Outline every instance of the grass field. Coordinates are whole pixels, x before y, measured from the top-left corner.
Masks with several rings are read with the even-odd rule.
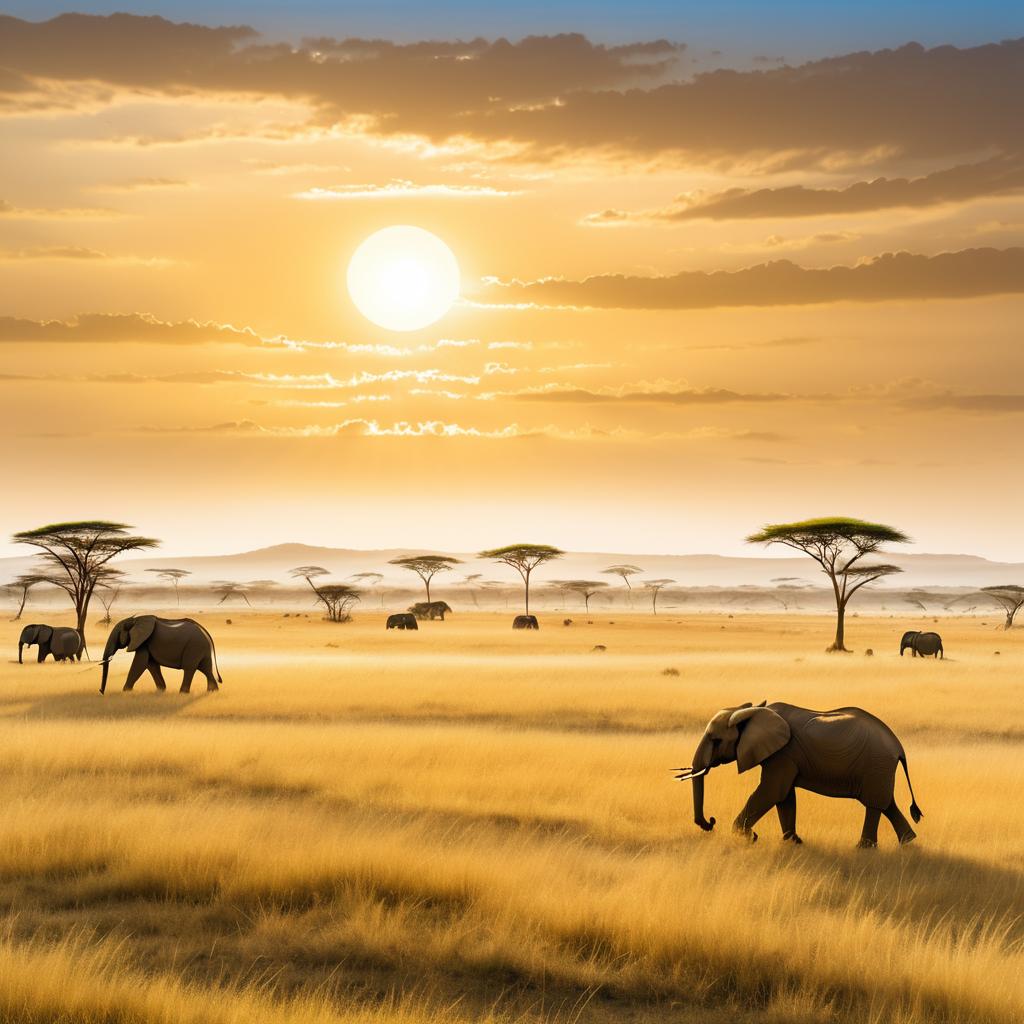
[[[224,689],[179,696],[174,671],[162,696],[144,676],[133,694],[119,692],[130,656],[113,661],[109,695],[99,698],[97,665],[16,664],[17,623],[0,629],[0,791],[4,808],[0,849],[0,1020],[7,1022],[391,1022],[519,1021],[1018,1022],[1024,1019],[1023,633],[996,630],[1002,616],[941,621],[947,661],[898,658],[899,634],[912,620],[848,619],[849,655],[825,655],[830,620],[796,616],[579,616],[569,629],[551,615],[538,633],[512,633],[509,615],[458,614],[413,633],[384,632],[382,615],[362,614],[351,624],[235,611],[201,617],[217,638]],[[915,845],[900,850],[884,821],[878,851],[857,851],[861,805],[800,794],[800,849],[782,845],[775,816],[763,819],[755,846],[733,836],[727,827],[757,780],[726,765],[709,776],[707,809],[721,824],[708,836],[692,825],[689,789],[673,781],[669,769],[687,764],[706,721],[718,707],[766,698],[821,708],[855,704],[882,716],[904,742],[923,818]],[[900,774],[896,798],[905,812],[910,800]],[[93,626],[90,646],[100,650],[106,630]]]

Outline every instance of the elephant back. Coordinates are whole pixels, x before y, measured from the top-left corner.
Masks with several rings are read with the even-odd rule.
[[[939,652],[942,647],[942,643],[941,636],[935,632],[922,632],[917,635],[914,640],[914,645],[918,653],[926,655],[933,655]]]

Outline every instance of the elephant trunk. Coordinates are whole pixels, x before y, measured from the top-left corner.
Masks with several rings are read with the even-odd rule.
[[[23,642],[19,640],[18,651],[18,663],[23,664],[22,658]]]
[[[715,818],[706,819],[704,815],[704,776],[710,768],[711,743],[706,735],[701,741],[694,756],[692,768],[693,774],[691,778],[693,789],[693,798],[694,820],[695,824],[704,831],[711,831],[715,824]]]
[[[114,655],[118,649],[116,645],[116,633],[112,632],[104,649],[102,664],[102,673],[100,693],[104,695],[107,682],[110,660]]]

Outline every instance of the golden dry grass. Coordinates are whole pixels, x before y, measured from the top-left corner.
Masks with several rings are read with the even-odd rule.
[[[225,687],[220,694],[156,695],[146,676],[132,695],[119,692],[129,656],[112,663],[112,693],[99,698],[97,666],[0,663],[0,789],[4,810],[0,848],[0,1020],[24,1022],[446,1022],[478,1020],[870,1022],[997,1022],[1024,1020],[1024,870],[1021,865],[1024,708],[1019,698],[1024,634],[996,632],[997,618],[942,621],[947,661],[898,659],[899,620],[860,617],[849,622],[850,642],[876,657],[825,655],[829,620],[795,616],[598,616],[565,628],[553,617],[538,634],[511,632],[508,616],[459,614],[410,634],[384,632],[382,616],[365,613],[353,624],[234,612],[203,618],[217,636]],[[706,836],[691,824],[689,792],[667,770],[687,763],[703,723],[720,706],[764,698],[823,708],[855,703],[882,716],[905,742],[923,819],[917,844],[901,851],[884,828],[878,852],[855,851],[863,812],[856,803],[799,795],[800,848],[783,847],[773,817],[758,825],[761,841],[751,847],[722,827]],[[708,809],[727,827],[756,781],[727,766],[708,779]],[[4,623],[0,641],[14,651],[17,625]],[[901,775],[896,799],[909,804]]]

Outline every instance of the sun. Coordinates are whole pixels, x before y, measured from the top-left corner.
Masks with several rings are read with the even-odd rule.
[[[452,250],[438,237],[429,231],[411,225],[396,225],[379,230],[364,240],[355,251],[348,266],[347,284],[352,300],[361,313],[374,324],[392,331],[414,331],[431,325],[447,312],[458,297],[460,286],[459,268]]]

